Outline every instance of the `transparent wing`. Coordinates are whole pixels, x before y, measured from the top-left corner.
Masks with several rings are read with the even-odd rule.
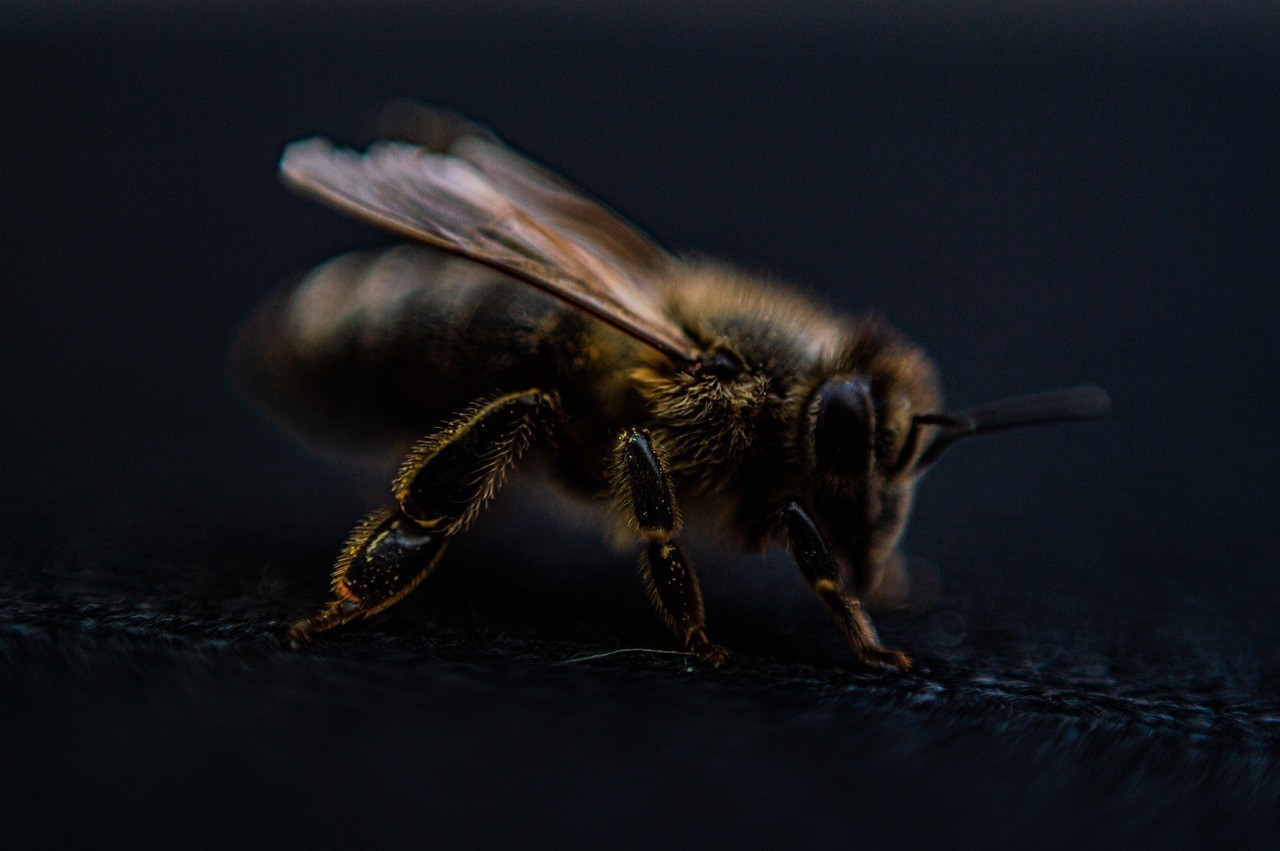
[[[603,260],[614,262],[620,271],[641,277],[669,266],[674,258],[657,243],[633,225],[558,175],[544,168],[503,144],[491,131],[452,112],[428,107],[411,100],[403,99],[392,103],[383,111],[377,123],[380,138],[407,141],[436,152],[446,152],[475,166],[501,191],[538,213],[539,217],[560,232],[597,252]]]
[[[499,270],[584,310],[679,362],[692,362],[698,353],[695,344],[654,303],[648,277],[673,261],[660,248],[602,207],[508,149],[472,125],[452,119],[459,132],[442,135],[448,150],[395,141],[374,143],[363,155],[318,138],[289,144],[281,160],[281,173],[292,186],[345,212]]]

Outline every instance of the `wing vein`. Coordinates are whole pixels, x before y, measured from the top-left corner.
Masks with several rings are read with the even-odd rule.
[[[339,210],[510,275],[596,317],[680,363],[696,360],[698,349],[683,330],[657,307],[653,269],[643,270],[614,247],[638,251],[649,245],[645,238],[589,200],[573,195],[570,188],[508,149],[476,136],[468,136],[479,162],[404,142],[378,142],[363,153],[336,147],[325,139],[309,139],[290,144],[281,158],[281,174],[289,185]],[[568,213],[592,217],[578,231]],[[658,266],[666,253],[643,255]]]

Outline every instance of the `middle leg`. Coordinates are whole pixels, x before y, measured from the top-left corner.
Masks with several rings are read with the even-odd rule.
[[[641,429],[631,429],[623,434],[616,452],[615,494],[632,527],[649,542],[641,561],[641,570],[652,601],[667,624],[688,650],[704,662],[717,667],[727,659],[727,651],[710,642],[706,632],[705,611],[697,577],[674,538],[679,530],[680,519],[665,466],[648,433]]]

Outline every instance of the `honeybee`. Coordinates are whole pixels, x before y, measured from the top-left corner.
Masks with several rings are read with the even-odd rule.
[[[712,666],[727,658],[708,631],[698,580],[678,541],[686,518],[741,548],[760,548],[783,538],[808,583],[826,605],[859,663],[906,670],[913,664],[905,653],[882,646],[863,604],[902,569],[898,548],[920,476],[957,440],[1017,426],[1090,418],[1108,409],[1108,396],[1096,387],[1080,387],[1004,401],[957,413],[944,411],[936,368],[925,352],[879,318],[849,319],[806,297],[716,262],[675,257],[612,211],[500,142],[490,131],[447,112],[402,103],[393,111],[388,138],[360,153],[317,138],[288,144],[279,167],[287,185],[338,210],[411,239],[395,247],[347,254],[328,261],[260,310],[239,335],[233,359],[251,394],[303,439],[402,454],[389,505],[360,520],[335,562],[330,603],[289,628],[295,645],[358,618],[369,618],[406,596],[430,574],[451,541],[470,527],[517,464],[534,461],[561,490],[605,511],[621,532],[644,543],[639,567],[653,604],[684,650]]]

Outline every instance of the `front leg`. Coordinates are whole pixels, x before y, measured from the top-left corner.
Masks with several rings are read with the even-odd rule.
[[[881,644],[873,626],[860,601],[848,588],[847,574],[832,555],[825,539],[812,519],[799,503],[792,501],[785,508],[785,518],[790,548],[797,563],[810,585],[831,611],[847,643],[862,663],[907,670],[913,666],[912,660],[900,651],[886,649]]]
[[[648,433],[641,429],[631,429],[623,434],[616,452],[615,496],[633,528],[649,543],[641,561],[641,571],[652,601],[667,624],[689,651],[705,662],[717,667],[727,659],[727,651],[709,641],[706,631],[704,606],[697,577],[674,539],[679,530],[679,516],[665,466]]]
[[[371,617],[404,597],[432,571],[449,540],[466,529],[491,498],[537,434],[545,432],[559,408],[556,396],[535,390],[506,395],[471,408],[411,448],[392,487],[398,508],[375,511],[355,528],[336,563],[332,582],[333,600],[318,613],[293,624],[288,635],[295,646],[358,617]]]

